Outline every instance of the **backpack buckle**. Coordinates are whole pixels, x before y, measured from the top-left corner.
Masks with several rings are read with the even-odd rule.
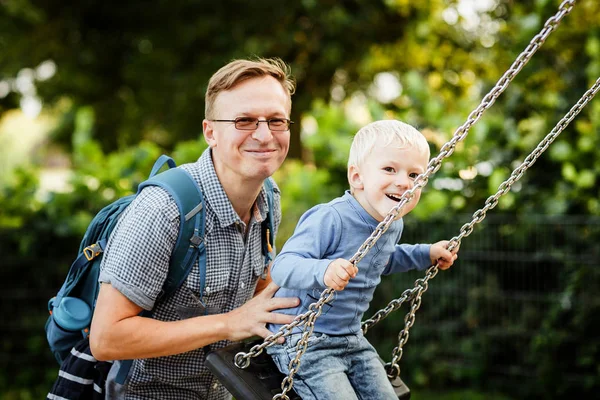
[[[200,245],[203,241],[202,237],[199,236],[195,234],[190,238],[190,244],[191,242],[192,246],[196,247],[196,248],[200,246]]]
[[[92,260],[100,254],[102,253],[103,249],[96,243],[95,243],[83,249],[84,256],[85,256],[88,261]]]

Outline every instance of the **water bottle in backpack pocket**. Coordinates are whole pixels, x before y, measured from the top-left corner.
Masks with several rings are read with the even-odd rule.
[[[55,304],[56,298],[50,299],[49,309],[53,310],[46,323],[46,328],[47,339],[58,362],[61,363],[76,342],[89,334],[89,328],[91,321],[92,314],[90,306],[84,301],[75,297],[63,297],[59,304]]]

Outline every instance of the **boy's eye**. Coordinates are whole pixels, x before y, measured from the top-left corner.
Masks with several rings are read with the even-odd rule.
[[[391,172],[393,173],[395,171],[393,167],[384,167],[383,170],[387,172]]]
[[[412,173],[409,175],[412,179],[415,179],[421,174],[417,173]]]

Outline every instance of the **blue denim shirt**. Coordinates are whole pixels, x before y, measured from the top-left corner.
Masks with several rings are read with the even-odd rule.
[[[316,302],[325,288],[324,275],[329,264],[336,259],[341,258],[349,260],[378,225],[378,221],[368,214],[352,195],[347,190],[344,195],[326,204],[317,205],[306,212],[300,219],[293,235],[286,243],[272,265],[271,273],[273,281],[281,287],[274,297],[297,297],[302,301],[298,307],[278,310],[279,313],[296,315],[306,312],[310,304]],[[381,276],[416,269],[425,269],[431,265],[429,254],[430,244],[398,244],[403,230],[403,221],[400,219],[393,222],[387,230],[357,265],[359,271],[343,291],[337,291],[333,300],[324,305],[322,314],[317,318],[314,331],[334,335],[353,334],[359,331],[363,315],[373,297],[375,289],[381,280]],[[271,325],[267,327],[273,332],[277,332],[281,325]]]

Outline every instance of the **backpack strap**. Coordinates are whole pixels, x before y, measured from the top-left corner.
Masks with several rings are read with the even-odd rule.
[[[151,171],[149,175],[149,179],[155,176],[158,172],[164,165],[164,164],[168,164],[169,168],[171,168],[171,169],[176,167],[176,163],[175,162],[172,158],[168,156],[163,154],[156,160]]]
[[[174,292],[188,276],[197,259],[200,271],[200,296],[204,290],[206,275],[206,250],[204,242],[205,222],[204,204],[202,191],[190,174],[182,168],[173,168],[174,162],[171,158],[163,155],[156,162],[153,168],[149,179],[141,183],[138,188],[138,193],[147,186],[159,186],[168,192],[174,199],[179,210],[180,218],[180,225],[177,240],[171,255],[168,274],[156,301]],[[114,382],[124,384],[134,360],[122,360]],[[167,161],[171,168],[159,174],[155,174]],[[151,316],[151,311],[144,311],[140,314],[147,317]]]
[[[268,210],[266,218],[262,223],[262,244],[263,254],[265,257],[265,267],[273,260],[273,252],[275,240],[274,221],[273,213],[274,207],[274,189],[271,181],[268,177],[264,182],[264,186],[267,200]]]
[[[205,225],[204,201],[202,192],[194,179],[188,172],[181,168],[172,168],[152,177],[139,186],[138,193],[145,187],[152,185],[162,187],[174,198],[180,213],[180,225],[176,243],[171,254],[169,272],[159,297],[173,293],[184,281],[199,257],[201,284],[200,290],[202,294],[205,282],[206,269],[204,237]]]

